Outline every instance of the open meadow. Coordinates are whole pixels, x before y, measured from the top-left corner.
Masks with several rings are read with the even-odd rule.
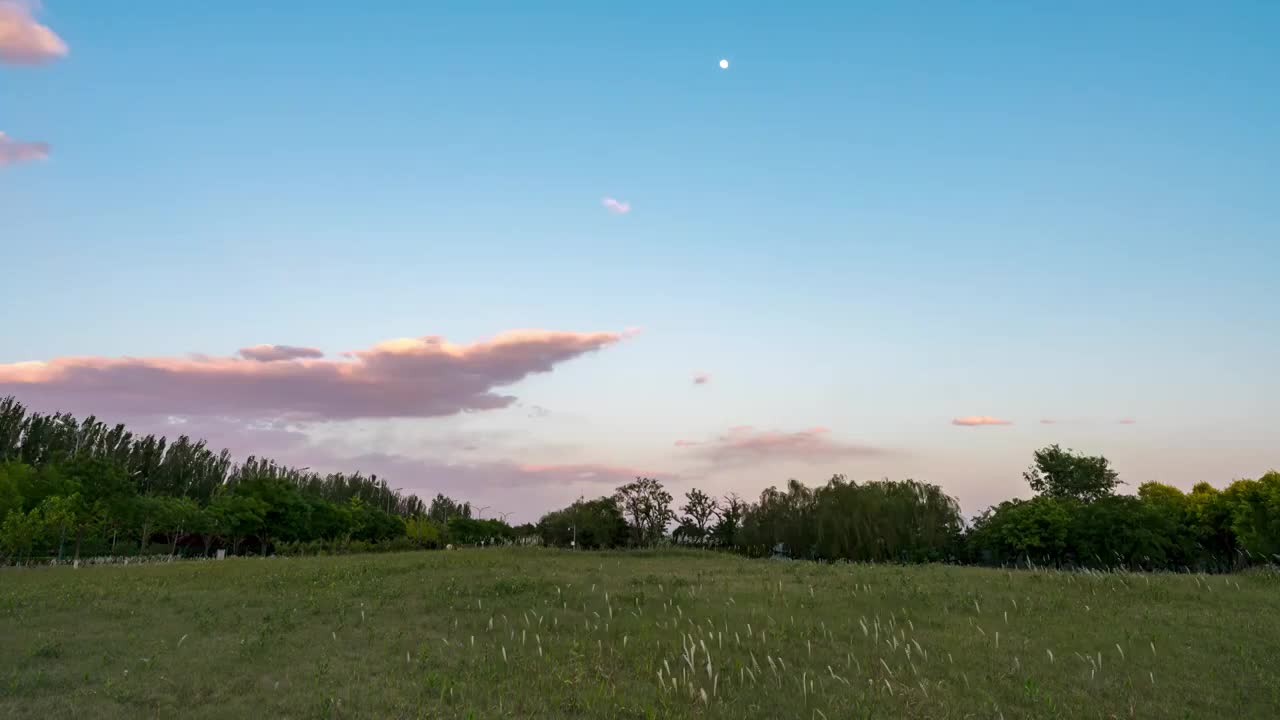
[[[455,551],[296,559],[236,559],[155,565],[0,571],[0,718],[528,718],[798,717],[803,718],[1272,718],[1280,716],[1280,577],[1260,572],[1223,576],[1058,573],[933,566],[880,566],[751,560],[710,552],[574,552],[539,549],[470,549]]]

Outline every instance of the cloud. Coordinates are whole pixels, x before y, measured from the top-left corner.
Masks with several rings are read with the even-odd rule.
[[[301,347],[286,345],[261,344],[242,348],[238,351],[240,356],[246,359],[262,362],[271,362],[288,360],[322,358],[324,354],[318,349],[310,347]]]
[[[704,385],[710,382],[712,376],[708,373],[702,372],[694,373],[692,380],[694,385]]]
[[[615,488],[642,476],[657,478],[670,487],[680,476],[646,469],[604,464],[532,464],[503,460],[451,463],[380,453],[328,459],[316,458],[313,451],[310,455],[313,468],[351,471],[355,469],[384,478],[394,487],[428,501],[438,492],[468,502],[475,508],[491,506],[484,516],[493,517],[508,514],[511,522],[536,521],[542,513],[566,506],[582,495],[589,499],[612,494]]]
[[[529,375],[551,371],[556,365],[614,344],[624,337],[623,333],[516,330],[470,344],[456,345],[436,336],[392,340],[350,353],[350,360],[301,358],[282,363],[240,358],[141,358],[65,357],[43,362],[0,364],[0,397],[12,393],[31,406],[108,415],[234,416],[244,419],[283,418],[295,421],[447,416],[462,412],[504,408],[515,402],[514,397],[493,392],[495,388],[511,385]]]
[[[950,423],[957,426],[976,426],[999,425],[1012,425],[1013,421],[987,416],[967,416],[954,418]]]
[[[50,152],[50,146],[43,142],[29,142],[15,140],[0,131],[0,167],[10,164],[46,159]]]
[[[1055,419],[1047,418],[1043,418],[1038,422],[1045,425],[1056,424],[1058,421]]]
[[[611,197],[604,197],[602,200],[602,206],[606,208],[609,212],[616,214],[626,214],[631,211],[631,207],[629,203],[624,201],[620,201]]]
[[[644,468],[593,462],[550,464],[524,462],[500,456],[477,460],[474,446],[461,448],[466,454],[453,458],[424,457],[391,451],[350,452],[345,444],[332,442],[330,438],[309,434],[316,427],[278,422],[248,422],[234,417],[170,417],[129,420],[128,427],[137,434],[155,433],[173,439],[184,433],[193,439],[204,439],[215,453],[226,447],[237,462],[254,455],[323,474],[334,472],[373,474],[406,493],[412,493],[428,502],[437,492],[472,503],[474,509],[490,505],[486,518],[510,512],[512,522],[535,521],[544,512],[565,506],[581,495],[592,498],[607,494],[638,476],[656,477],[669,485],[680,476]]]
[[[35,65],[47,63],[66,55],[68,51],[66,44],[49,28],[37,22],[33,16],[33,11],[39,8],[39,3],[22,0],[0,0],[0,63]]]
[[[1131,417],[1128,417],[1118,420],[1118,424],[1136,424],[1137,420]]]
[[[613,487],[629,482],[637,477],[656,477],[671,478],[671,474],[622,466],[592,463],[548,464],[534,464],[527,463],[514,466],[521,473],[544,478],[570,478],[576,481],[603,484]]]
[[[828,428],[816,427],[795,432],[761,431],[749,426],[738,426],[729,429],[725,434],[709,441],[677,440],[675,446],[685,448],[697,448],[691,451],[712,462],[722,464],[753,463],[774,460],[821,462],[879,456],[887,453],[881,448],[843,442],[833,438]]]

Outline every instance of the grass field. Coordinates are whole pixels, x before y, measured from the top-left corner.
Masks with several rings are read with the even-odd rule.
[[[829,565],[751,560],[711,553],[578,553],[533,549],[468,550],[307,559],[246,559],[138,567],[58,568],[0,572],[0,718],[149,718],[674,717],[925,718],[1280,718],[1280,578],[1262,574],[1211,577],[1000,571],[968,568]]]

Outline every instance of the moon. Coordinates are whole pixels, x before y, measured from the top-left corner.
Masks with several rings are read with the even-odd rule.
[[[729,65],[729,61],[726,59],[721,59],[719,62],[719,67],[722,69],[728,69]]]

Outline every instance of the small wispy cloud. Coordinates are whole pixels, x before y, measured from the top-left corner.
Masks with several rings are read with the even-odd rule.
[[[722,464],[751,464],[770,461],[829,462],[882,456],[887,452],[881,448],[842,441],[834,438],[827,427],[815,427],[793,432],[762,431],[750,426],[738,426],[729,429],[725,434],[707,441],[680,439],[674,443],[677,448],[698,448],[692,452],[710,461]]]
[[[1041,425],[1042,424],[1047,425],[1055,424],[1058,422],[1056,419],[1048,418],[1043,418],[1039,421]]]
[[[703,372],[698,372],[693,375],[692,382],[696,385],[704,385],[709,383],[711,379],[711,374]]]
[[[613,214],[628,214],[631,210],[631,206],[629,202],[621,201],[611,197],[607,197],[602,198],[601,205]]]
[[[50,147],[46,142],[32,142],[20,141],[13,139],[4,133],[0,131],[0,166],[45,159],[49,155]]]
[[[29,0],[0,0],[0,63],[31,65],[43,64],[64,56],[68,53],[67,45],[49,28],[35,20],[32,12],[39,8],[39,3]]]
[[[951,422],[952,425],[969,427],[976,426],[996,426],[1013,425],[1012,421],[1004,419],[988,416],[966,416],[954,418]]]
[[[300,359],[313,359],[322,358],[324,354],[321,350],[311,347],[302,347],[285,345],[261,344],[239,349],[239,355],[245,359],[263,362],[273,362]]]
[[[1119,420],[1118,419],[1118,423],[1128,425],[1132,424],[1136,424],[1137,420],[1131,417],[1126,417]]]

